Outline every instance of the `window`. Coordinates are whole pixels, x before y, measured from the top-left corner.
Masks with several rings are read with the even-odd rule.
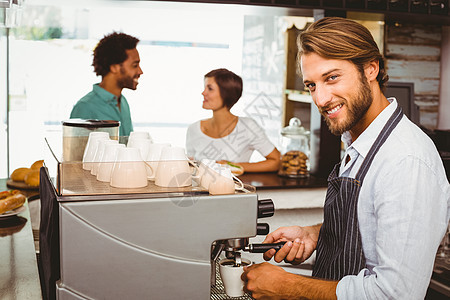
[[[9,31],[10,67],[9,94],[9,173],[19,167],[25,167],[42,158],[46,148],[44,137],[62,137],[61,121],[69,118],[70,112],[76,101],[90,91],[94,83],[100,82],[93,72],[92,61],[92,51],[100,38],[113,31],[120,31],[137,37],[142,41],[138,44],[143,72],[136,91],[122,90],[130,105],[134,129],[138,131],[149,131],[156,142],[165,142],[184,147],[187,126],[197,120],[210,117],[211,113],[202,109],[203,76],[212,69],[225,67],[242,76],[244,80],[243,96],[232,110],[235,115],[252,116],[266,131],[270,139],[277,145],[279,135],[285,66],[284,55],[284,32],[286,28],[285,11],[273,7],[264,9],[238,5],[203,4],[148,1],[69,1],[27,0],[20,26]],[[2,117],[0,132],[0,141],[6,140],[6,111],[0,110]],[[3,71],[0,77],[0,102],[7,92],[3,90],[6,81]],[[4,48],[7,33],[3,31],[0,36]],[[0,155],[6,156],[6,146],[1,146]],[[3,167],[3,177],[9,175]],[[1,60],[6,60],[2,51],[0,55]]]

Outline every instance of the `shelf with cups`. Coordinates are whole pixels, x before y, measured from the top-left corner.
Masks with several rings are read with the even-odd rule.
[[[144,194],[150,197],[157,196],[162,194],[175,196],[211,194],[209,189],[200,184],[199,169],[195,162],[190,161],[186,156],[184,148],[173,147],[168,144],[156,144],[149,141],[144,143],[144,139],[129,140],[125,145],[121,139],[115,140],[109,139],[108,134],[103,132],[93,132],[90,140],[86,141],[84,159],[69,161],[62,159],[63,155],[59,154],[61,149],[60,140],[46,138],[47,145],[49,150],[45,158],[45,165],[51,178],[55,178],[55,187],[58,195],[70,197],[86,196],[101,197],[115,195],[119,197],[127,194],[134,198]],[[231,171],[227,169],[213,174],[215,183],[223,183],[215,177],[225,177],[232,183],[232,192],[226,193],[254,193],[256,188],[244,184],[238,179],[235,187]],[[215,187],[215,194],[224,194],[222,185]],[[91,138],[98,135],[99,139]],[[145,155],[142,150],[146,150]]]

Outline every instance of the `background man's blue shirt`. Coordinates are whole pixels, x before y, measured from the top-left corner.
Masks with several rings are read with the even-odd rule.
[[[105,120],[111,120],[120,121],[119,136],[128,136],[133,129],[128,102],[122,94],[120,98],[121,109],[119,111],[117,104],[117,97],[104,89],[97,84],[93,84],[93,90],[87,94],[76,103],[71,112],[70,118],[92,119]]]

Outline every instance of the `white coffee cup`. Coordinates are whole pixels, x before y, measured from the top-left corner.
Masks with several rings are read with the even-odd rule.
[[[208,190],[211,195],[215,195],[234,194],[236,189],[239,190],[243,189],[244,186],[241,180],[232,174],[230,169],[226,167],[220,167],[212,170],[215,172],[214,180],[209,183]],[[234,184],[236,180],[238,184]]]
[[[128,142],[127,147],[136,148],[137,148],[140,150],[142,159],[145,160],[146,156],[147,157],[150,147],[151,144],[152,146],[152,141],[149,139],[137,137],[135,138],[134,138]]]
[[[134,138],[140,139],[138,138],[149,139],[152,143],[153,141],[149,133],[150,132],[142,131],[132,131],[129,136],[128,139],[127,146],[129,147],[133,140]]]
[[[155,184],[162,187],[177,187],[192,186],[192,176],[189,164],[193,165],[198,171],[198,167],[191,161],[186,156],[184,148],[178,147],[163,147],[161,150],[160,162],[159,160],[155,176]]]
[[[161,152],[162,148],[172,146],[168,143],[154,143],[149,146],[149,150],[147,156],[145,160],[147,165],[147,176],[149,180],[153,180],[154,182],[155,178],[156,172],[161,155]]]
[[[142,160],[140,151],[138,148],[127,147],[123,148],[119,148],[118,151],[116,161],[113,166],[111,174],[111,178],[110,185],[117,188],[139,188],[146,187],[148,183],[147,178],[147,174],[145,162]]]
[[[106,144],[105,147],[104,153],[99,164],[99,166],[97,172],[97,180],[98,180],[102,182],[110,182],[111,180],[111,174],[113,166],[117,158],[118,149],[120,148],[124,148],[127,146],[124,144]]]
[[[209,189],[209,186],[211,182],[215,181],[215,177],[217,176],[217,171],[220,167],[220,165],[214,161],[203,161],[203,159],[199,167],[200,183],[200,185],[206,189]]]
[[[101,132],[95,131],[90,133],[88,139],[84,152],[82,161],[83,163],[83,169],[87,170],[91,170],[92,166],[92,162],[94,158],[98,145],[98,141],[101,140],[110,139],[109,134],[108,132]]]
[[[103,154],[104,154],[105,146],[109,144],[117,144],[119,143],[118,140],[112,140],[108,139],[106,140],[99,140],[98,142],[98,146],[94,157],[93,162],[91,166],[91,174],[95,176],[96,176],[98,171],[99,165],[101,161]]]
[[[252,264],[250,260],[241,257],[242,264],[238,267],[233,264],[235,263],[233,259],[224,258],[219,261],[219,271],[225,290],[226,294],[231,297],[239,297],[244,295],[243,286],[244,288],[244,281],[241,280],[241,276],[243,272],[243,266],[249,266]]]
[[[217,163],[213,160],[209,159],[202,159],[199,165],[199,169],[198,176],[202,177],[205,172],[206,172],[208,167],[211,166],[215,165]]]

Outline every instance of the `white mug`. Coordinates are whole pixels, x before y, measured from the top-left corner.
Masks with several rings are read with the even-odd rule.
[[[108,140],[99,140],[97,150],[94,157],[93,162],[91,166],[91,174],[95,176],[96,176],[98,171],[101,160],[104,153],[105,147],[106,145],[117,144],[119,143],[118,140],[112,140],[106,139]]]
[[[156,172],[161,155],[162,148],[166,147],[170,147],[170,143],[154,143],[149,146],[149,150],[147,156],[145,160],[147,165],[147,175],[148,179],[154,181],[155,179]]]
[[[185,152],[184,148],[178,147],[163,147],[161,151],[160,161],[158,162],[158,166],[156,171],[155,180],[155,184],[162,187],[183,187],[192,185],[192,176],[189,164],[193,165],[198,171],[198,167],[191,161],[187,158]]]
[[[235,263],[233,259],[224,258],[219,261],[219,271],[225,290],[226,294],[231,297],[239,297],[244,295],[243,286],[244,288],[244,283],[241,279],[241,274],[242,276],[244,266],[249,266],[252,264],[250,260],[241,257],[242,264],[238,267],[233,264]]]
[[[108,132],[103,132],[95,131],[90,133],[88,139],[84,152],[82,161],[83,163],[83,169],[88,170],[90,171],[92,167],[92,162],[94,158],[98,145],[98,141],[101,140],[110,139],[109,134]]]
[[[139,138],[137,137],[130,140],[129,141],[126,147],[137,148],[139,149],[141,154],[141,157],[144,161],[147,156],[151,145],[152,145],[152,141],[149,139],[143,138]]]
[[[105,150],[98,168],[97,173],[97,180],[101,181],[102,182],[108,182],[108,184],[111,180],[111,175],[112,169],[117,157],[118,149],[120,148],[124,148],[127,146],[124,144],[108,144],[106,145],[105,146]]]
[[[200,181],[200,185],[206,189],[209,189],[209,186],[211,182],[215,181],[215,177],[217,176],[217,171],[220,167],[220,165],[214,161],[203,161],[202,159],[202,161],[199,168]]]
[[[153,141],[149,133],[150,132],[140,131],[132,131],[129,136],[128,139],[127,146],[129,147],[132,142],[133,139],[138,138],[149,139],[152,143]]]
[[[208,190],[211,195],[215,195],[234,194],[236,190],[242,190],[244,186],[241,180],[232,174],[230,169],[226,167],[222,167],[215,169],[213,169],[216,173],[213,181],[209,182]],[[238,184],[234,184],[236,180]]]
[[[116,161],[113,166],[111,174],[111,178],[110,185],[114,187],[121,188],[139,188],[146,187],[148,183],[147,178],[147,173],[146,169],[145,164],[141,157],[140,151],[138,148],[127,147],[123,148],[119,148],[118,151]]]

